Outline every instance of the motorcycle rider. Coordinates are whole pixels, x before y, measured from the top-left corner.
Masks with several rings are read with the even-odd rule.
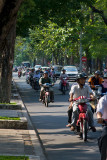
[[[104,80],[102,80],[104,79],[100,77],[100,71],[98,69],[95,73],[95,75],[90,78],[89,79],[88,81],[90,85],[91,89],[95,90],[95,85],[101,85]]]
[[[63,78],[67,78],[68,80],[68,75],[66,74],[66,70],[64,69],[62,69],[62,73],[60,75],[59,79],[61,80],[59,84],[59,89],[62,89],[62,82]],[[69,89],[69,84],[67,80],[67,89]]]
[[[69,95],[70,93],[70,97],[69,100],[72,104],[71,103],[73,111],[72,114],[71,130],[72,131],[76,130],[75,129],[76,124],[78,117],[78,104],[77,106],[76,102],[71,102],[74,101],[72,100],[81,96],[85,96],[85,97],[89,98],[89,97],[94,100],[93,92],[92,91],[90,87],[86,84],[85,84],[87,76],[85,73],[80,73],[77,75],[77,79],[76,79],[78,84],[73,84],[75,85],[71,86],[71,89]],[[88,112],[89,120],[89,125],[94,133],[95,131],[96,133],[96,128],[94,126],[93,114],[91,108],[90,104],[88,103],[87,102],[88,107],[87,114]]]
[[[105,119],[106,123],[107,123],[107,99],[107,95],[103,95],[105,96],[101,97],[98,103],[97,108],[96,115],[97,113],[98,123],[103,124]],[[100,138],[98,140],[99,149],[101,154],[101,160],[107,160],[107,124],[106,124],[103,128]]]
[[[31,70],[29,74],[29,80],[32,87],[33,78],[35,69],[33,68],[31,68]]]
[[[40,87],[41,85],[40,97],[39,101],[42,101],[43,100],[44,90],[43,84],[48,83],[53,85],[52,80],[51,82],[51,78],[48,77],[48,71],[44,71],[44,76],[40,78],[39,83]],[[53,102],[54,102],[54,92],[52,88],[52,87],[49,88],[50,92],[50,101]]]
[[[107,91],[107,73],[105,73],[103,77],[104,81],[100,86],[98,90],[98,94],[101,95],[103,94],[101,93],[106,93]]]
[[[50,75],[50,76],[53,80],[55,83],[56,77],[54,68],[51,68]]]
[[[22,70],[21,66],[18,70],[18,77],[21,77],[22,75]]]
[[[33,79],[34,78],[36,78],[40,79],[40,72],[41,71],[38,70],[34,71]]]

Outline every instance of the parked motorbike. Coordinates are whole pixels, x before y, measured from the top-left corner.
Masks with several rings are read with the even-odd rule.
[[[46,84],[43,84],[44,90],[43,102],[47,108],[48,106],[48,105],[50,102],[50,93],[49,89],[51,85],[52,87],[52,85],[48,83],[44,83]]]
[[[85,104],[91,100],[90,98],[86,98],[85,96],[81,96],[79,97],[74,99],[78,105],[79,118],[78,119],[76,125],[76,130],[78,134],[79,132],[80,137],[84,140],[82,141],[87,141],[87,134],[89,129],[88,120],[89,120],[87,112],[87,104]]]

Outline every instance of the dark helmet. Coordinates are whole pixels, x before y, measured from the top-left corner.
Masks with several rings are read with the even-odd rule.
[[[44,74],[48,74],[48,71],[44,71]]]
[[[63,67],[62,71],[66,71]]]
[[[41,71],[37,70],[36,69],[36,73],[39,73]]]
[[[103,78],[107,78],[107,73],[105,73],[103,77]]]
[[[76,78],[76,80],[83,78],[87,78],[88,76],[87,77],[86,73],[82,72],[84,73],[79,73]]]
[[[94,72],[96,73],[94,74],[96,74],[100,75],[100,71],[98,70]]]

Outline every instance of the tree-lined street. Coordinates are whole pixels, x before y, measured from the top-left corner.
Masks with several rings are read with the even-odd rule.
[[[96,128],[97,128],[97,132],[93,133],[94,132],[89,131],[88,136],[88,140],[87,142],[83,142],[74,132],[71,132],[69,128],[66,128],[67,120],[67,111],[69,103],[68,100],[69,96],[69,92],[66,93],[66,95],[62,95],[62,94],[58,89],[58,83],[59,83],[58,79],[54,87],[55,97],[55,101],[54,103],[50,103],[48,108],[44,106],[45,105],[38,101],[39,97],[39,90],[38,92],[32,89],[30,85],[28,85],[25,81],[25,77],[21,77],[20,80],[17,76],[17,73],[14,73],[13,76],[18,88],[23,101],[29,113],[32,122],[35,129],[38,133],[45,149],[47,156],[49,160],[59,160],[59,159],[63,160],[67,159],[68,160],[91,160],[100,160],[100,155],[99,150],[97,144],[97,139],[101,133],[101,129],[100,125],[97,124],[96,119],[96,115],[94,115]],[[70,87],[72,83],[70,81]]]

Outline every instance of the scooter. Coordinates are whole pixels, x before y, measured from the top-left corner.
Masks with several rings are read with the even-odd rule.
[[[92,89],[93,93],[94,97],[95,95],[96,100],[93,102],[92,100],[91,104],[93,112],[97,111],[96,110],[96,107],[100,98],[100,96],[98,92],[98,90],[100,87],[100,85],[95,85],[95,89]]]
[[[18,71],[18,77],[20,78],[22,76],[22,72],[20,71]]]
[[[64,93],[64,96],[67,90],[67,78],[62,78],[61,89],[63,95]]]
[[[39,82],[39,78],[38,77],[34,77],[36,78],[33,78],[32,88],[36,90],[39,90],[40,88]]]
[[[52,85],[48,83],[44,83],[46,84],[43,84],[44,90],[43,102],[47,108],[48,106],[48,105],[50,102],[50,93],[49,89],[51,85],[52,87]]]
[[[76,129],[77,133],[79,133],[80,137],[84,140],[82,141],[87,141],[87,135],[89,128],[88,122],[89,120],[87,112],[87,104],[85,104],[91,100],[90,98],[86,98],[85,96],[81,96],[79,97],[74,99],[73,101],[77,101],[75,102],[79,105],[78,106],[79,117],[76,124]]]

